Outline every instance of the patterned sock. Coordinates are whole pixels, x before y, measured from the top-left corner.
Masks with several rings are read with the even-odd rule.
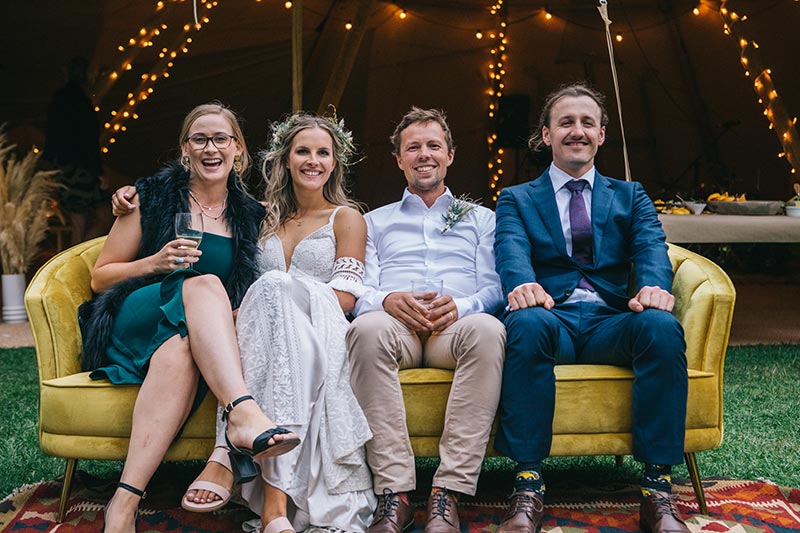
[[[665,492],[672,493],[671,480],[671,465],[659,465],[646,463],[644,474],[640,482],[640,488],[643,495],[646,496],[653,491]]]
[[[518,463],[516,469],[515,478],[513,488],[513,492],[526,491],[534,491],[542,495],[544,494],[546,488],[541,474],[541,462],[530,462],[528,463]]]

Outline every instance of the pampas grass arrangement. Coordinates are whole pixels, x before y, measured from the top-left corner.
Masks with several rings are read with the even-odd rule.
[[[20,160],[14,152],[16,145],[9,143],[6,133],[0,130],[0,262],[3,274],[24,274],[34,259],[48,229],[48,211],[60,185],[54,178],[61,171],[55,170],[45,171],[37,169],[37,163],[41,154],[31,151]]]

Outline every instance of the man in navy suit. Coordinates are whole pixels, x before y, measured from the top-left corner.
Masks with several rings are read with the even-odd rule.
[[[594,158],[605,137],[608,117],[600,94],[581,83],[563,87],[548,97],[530,144],[535,149],[543,145],[552,151],[553,164],[537,180],[502,190],[496,207],[496,265],[508,302],[505,318],[507,341],[496,448],[517,462],[511,505],[497,533],[533,533],[540,530],[545,489],[540,464],[550,453],[555,396],[555,364],[609,364],[631,367],[634,373],[632,421],[634,458],[645,465],[641,486],[640,527],[647,532],[688,531],[675,507],[671,492],[670,465],[682,463],[688,381],[683,330],[671,312],[675,301],[671,291],[672,272],[664,234],[653,205],[640,183],[610,179],[595,171]]]

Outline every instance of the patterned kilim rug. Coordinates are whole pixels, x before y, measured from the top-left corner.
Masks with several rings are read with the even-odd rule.
[[[700,515],[691,487],[687,484],[675,484],[679,508],[692,532],[800,532],[800,489],[788,489],[767,482],[731,480],[708,480],[704,483],[710,516]],[[24,488],[0,502],[0,533],[23,532],[100,532],[103,507],[113,489],[108,485],[92,489],[76,481],[64,524],[55,524],[60,488],[59,482],[46,482]],[[630,484],[602,488],[560,487],[549,490],[543,531],[556,533],[602,533],[618,531],[638,531],[638,488]],[[206,515],[187,512],[176,505],[180,495],[173,487],[156,487],[141,505],[138,526],[140,533],[166,532],[201,533],[241,531],[241,523],[252,516],[247,510],[231,504],[221,512]],[[504,499],[479,497],[461,503],[462,533],[494,532],[506,509]],[[425,516],[424,501],[417,501],[416,532],[421,531]]]

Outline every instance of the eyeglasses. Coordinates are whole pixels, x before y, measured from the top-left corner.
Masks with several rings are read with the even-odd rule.
[[[201,150],[205,149],[209,141],[211,141],[217,149],[223,149],[229,147],[232,140],[236,140],[235,136],[222,133],[218,133],[210,137],[202,134],[195,134],[185,138],[183,142],[188,142],[193,149],[197,150]]]

